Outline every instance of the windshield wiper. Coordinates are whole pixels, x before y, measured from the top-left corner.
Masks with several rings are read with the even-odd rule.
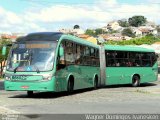
[[[39,68],[35,65],[33,66],[36,68],[36,72],[39,73],[40,73],[40,72]]]
[[[14,73],[16,73],[17,69],[19,66],[17,66],[14,70],[13,69]]]

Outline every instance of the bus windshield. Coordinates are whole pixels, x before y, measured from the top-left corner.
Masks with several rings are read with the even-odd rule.
[[[29,42],[29,43],[22,44],[24,43],[14,44],[13,46],[9,57],[7,66],[7,70],[16,72],[19,71],[34,71],[38,72],[43,71],[48,71],[52,70],[53,66],[54,56],[56,47],[56,43],[54,42]]]

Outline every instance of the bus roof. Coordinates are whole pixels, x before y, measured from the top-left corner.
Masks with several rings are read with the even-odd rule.
[[[36,33],[31,33],[23,37],[18,38],[17,40],[18,42],[31,41],[55,41],[59,40],[59,39],[62,35],[64,33],[58,32],[34,32]]]
[[[66,34],[59,32],[34,32],[36,33],[31,33],[23,37],[17,39],[17,42],[32,41],[57,41],[63,39],[67,39],[75,42],[81,44],[85,44],[85,45],[94,47],[98,48],[98,45],[96,45],[88,41],[72,35]]]
[[[156,52],[152,49],[144,48],[136,46],[124,45],[126,46],[118,45],[105,45],[105,49],[107,50],[111,50],[124,51],[133,51],[137,52],[135,51],[140,52]]]
[[[78,37],[71,35],[67,34],[63,34],[61,37],[61,39],[68,39],[72,41],[83,45],[84,44],[88,46],[95,47],[95,48],[99,48],[99,46],[93,43]]]

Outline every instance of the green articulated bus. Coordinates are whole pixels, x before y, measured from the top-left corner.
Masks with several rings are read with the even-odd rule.
[[[57,32],[41,32],[39,33],[32,33],[28,35],[18,39],[12,46],[10,53],[8,57],[5,76],[5,90],[14,91],[27,91],[27,95],[32,95],[34,91],[51,91],[55,92],[66,91],[71,92],[74,90],[87,88],[92,87],[97,88],[99,83],[98,82],[100,78],[100,72],[99,50],[99,46],[74,36],[64,34]],[[4,51],[6,50],[1,50]]]
[[[142,83],[148,82],[152,82],[157,80],[158,71],[157,58],[155,52],[152,50],[144,48],[128,46],[97,45],[87,41],[71,35],[68,35],[57,32],[42,32],[40,33],[32,33],[19,39],[13,44],[9,54],[6,68],[5,77],[5,90],[12,91],[27,91],[28,96],[33,95],[33,91],[48,91],[55,92],[66,91],[71,92],[74,90],[88,88],[95,88],[104,86],[108,85],[123,84],[131,84],[134,86],[138,86]],[[5,47],[1,52],[5,54]]]
[[[103,64],[106,64],[106,68],[104,68],[106,73],[104,74],[106,78],[105,84],[107,85],[122,84],[132,84],[132,86],[136,86],[135,87],[140,85],[140,83],[152,82],[157,80],[158,75],[158,71],[157,56],[154,51],[155,50],[152,50],[144,48],[131,46],[118,46],[106,45],[105,47],[104,45],[105,53],[105,61],[101,61],[106,63]]]

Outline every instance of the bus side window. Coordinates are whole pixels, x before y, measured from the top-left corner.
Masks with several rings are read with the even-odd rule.
[[[106,53],[106,66],[109,67],[114,67],[115,65],[115,51],[106,51],[105,55]]]
[[[152,53],[151,54],[151,59],[152,67],[154,65],[158,58],[158,54]]]
[[[80,64],[83,65],[84,63],[84,53],[85,47],[84,46],[80,46]]]
[[[142,66],[145,67],[150,67],[151,65],[151,54],[149,53],[143,53],[142,56]]]
[[[73,49],[75,48],[74,43],[73,43],[69,41],[66,42],[65,56],[65,60],[67,65],[74,64],[75,62],[75,57],[74,54],[75,56],[75,51]]]
[[[77,44],[76,47],[76,56],[75,60],[76,58],[75,62],[78,66],[79,65],[81,60],[80,61],[81,53],[81,49],[80,48],[81,46]]]
[[[90,59],[91,62],[92,67],[93,66],[97,66],[95,54],[95,50],[96,49],[92,48],[90,50],[90,55],[91,61]]]
[[[62,56],[58,56],[57,59],[58,63],[57,61],[58,65],[57,63],[57,69],[60,69],[65,68],[66,64],[65,59],[65,52],[64,55]],[[61,46],[64,48],[64,53],[66,48],[66,42],[64,42],[66,41],[62,42]]]
[[[62,56],[58,56],[60,57],[59,60],[59,64],[65,64],[65,60],[64,55]],[[61,45],[65,51],[65,43],[64,41]]]
[[[90,60],[90,48],[89,47],[85,47],[84,54],[84,65],[90,65],[91,61]]]
[[[129,55],[129,60],[132,61],[133,65],[133,67],[137,67],[141,66],[141,53],[135,52],[130,52]]]

